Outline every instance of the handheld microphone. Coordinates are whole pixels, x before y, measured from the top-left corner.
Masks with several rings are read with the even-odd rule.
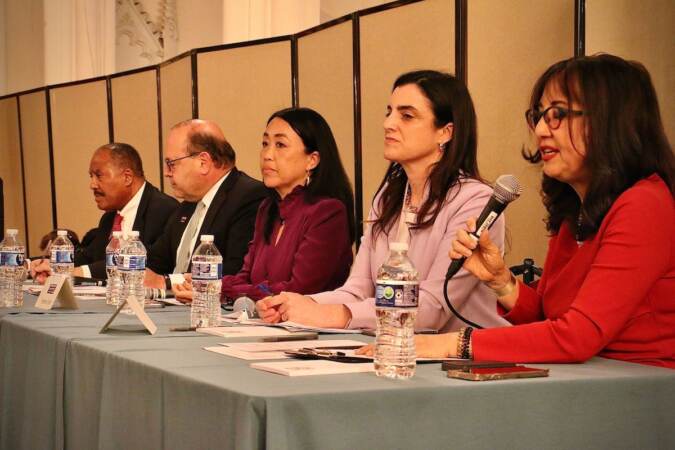
[[[476,231],[469,234],[477,241],[485,230],[490,228],[509,203],[518,198],[523,191],[516,177],[512,175],[503,175],[496,179],[493,194],[489,201],[481,213],[476,222]],[[453,259],[446,274],[446,280],[448,280],[456,274],[464,264],[466,258],[464,256],[458,259]]]

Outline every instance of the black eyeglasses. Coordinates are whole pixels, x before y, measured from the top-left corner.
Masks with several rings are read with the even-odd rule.
[[[581,111],[564,108],[560,106],[552,105],[542,111],[534,109],[530,109],[526,111],[525,116],[529,127],[534,130],[541,119],[544,118],[545,122],[552,131],[558,129],[562,120],[569,116],[576,116],[583,115],[583,111]]]
[[[169,171],[173,171],[174,169],[175,163],[181,160],[199,155],[201,153],[195,153],[173,159],[171,159],[165,158],[164,162],[166,166]]]

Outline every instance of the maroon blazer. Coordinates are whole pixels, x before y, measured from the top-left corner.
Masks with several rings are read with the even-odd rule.
[[[346,207],[341,201],[331,198],[321,198],[311,203],[306,201],[303,187],[297,187],[282,200],[268,198],[261,204],[256,218],[254,236],[250,244],[241,269],[237,274],[223,277],[222,284],[223,301],[231,301],[243,295],[256,300],[285,291],[309,294],[335,289],[343,284],[347,277],[353,258]],[[269,243],[265,243],[264,228],[269,209],[273,201],[278,202],[280,217],[276,220]],[[275,245],[282,222],[285,226],[279,240]]]

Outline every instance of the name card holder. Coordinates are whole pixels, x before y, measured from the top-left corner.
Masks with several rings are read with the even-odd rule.
[[[68,277],[63,274],[54,274],[48,277],[36,302],[35,307],[39,309],[50,310],[56,305],[65,309],[78,309],[79,307],[74,295],[72,288],[71,283],[67,282]]]
[[[148,332],[153,336],[157,331],[157,327],[139,303],[135,297],[129,297],[119,304],[113,314],[103,326],[98,334],[102,334],[109,330],[110,325],[127,304],[135,314],[135,315],[140,321]]]

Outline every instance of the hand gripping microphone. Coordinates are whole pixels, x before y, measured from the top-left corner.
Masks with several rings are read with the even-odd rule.
[[[476,231],[469,234],[477,241],[485,230],[490,228],[509,203],[516,199],[520,196],[522,189],[516,177],[512,175],[502,175],[496,181],[493,194],[476,222]],[[446,274],[447,279],[451,278],[458,272],[465,262],[466,257],[462,257],[458,259],[453,259]]]
[[[516,177],[512,175],[502,175],[496,181],[494,188],[493,194],[476,222],[476,231],[469,234],[477,241],[486,229],[489,229],[510,202],[516,199],[520,196],[522,189]],[[447,290],[449,280],[458,272],[465,262],[466,256],[461,258],[452,260],[447,272],[444,284],[444,294],[445,300],[449,308],[455,316],[469,325],[475,328],[481,328],[483,327],[464,318],[452,305],[448,296]]]

